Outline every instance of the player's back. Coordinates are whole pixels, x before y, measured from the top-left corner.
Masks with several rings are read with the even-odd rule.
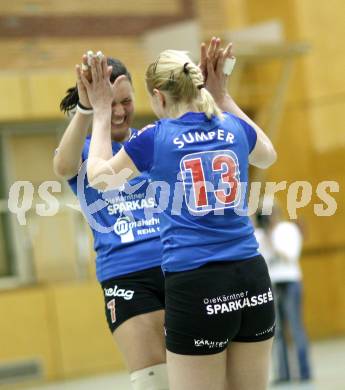
[[[226,113],[223,121],[215,117],[209,121],[204,113],[188,113],[177,119],[166,119],[159,121],[154,130],[154,161],[151,173],[152,180],[163,182],[160,194],[160,205],[166,208],[161,216],[161,238],[164,246],[163,267],[170,272],[193,268],[209,261],[235,260],[247,258],[257,255],[257,244],[253,234],[253,228],[249,219],[246,215],[246,206],[245,195],[248,179],[248,156],[255,142],[256,133],[251,127],[235,116]]]

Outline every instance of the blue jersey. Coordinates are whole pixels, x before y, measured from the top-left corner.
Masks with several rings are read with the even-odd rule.
[[[133,135],[124,146],[126,151],[140,171],[149,171],[155,188],[149,193],[155,192],[159,195],[161,238],[163,245],[163,270],[173,272],[197,268],[208,262],[246,259],[258,255],[258,245],[254,236],[254,230],[247,213],[246,189],[248,180],[248,157],[256,142],[257,133],[249,124],[235,116],[225,112],[223,121],[214,116],[210,121],[204,113],[194,113],[190,112],[177,119],[163,119]]]
[[[94,238],[94,248],[96,252],[96,272],[98,280],[102,282],[110,278],[162,265],[162,247],[159,237],[159,218],[154,213],[155,201],[154,196],[146,196],[150,179],[147,173],[140,176],[130,181],[119,189],[102,192],[90,187],[86,175],[86,161],[88,157],[91,136],[87,136],[82,153],[83,163],[78,175],[70,180],[69,184],[78,198],[84,215],[87,219],[92,230]],[[113,154],[117,153],[122,145],[112,141]]]

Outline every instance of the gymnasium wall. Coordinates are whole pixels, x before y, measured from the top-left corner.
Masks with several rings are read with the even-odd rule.
[[[199,13],[204,31],[211,35],[214,28],[235,30],[273,20],[279,20],[282,24],[287,42],[305,41],[311,45],[309,52],[295,61],[293,76],[289,86],[285,107],[275,139],[275,143],[278,153],[278,161],[268,172],[265,180],[279,182],[286,180],[288,184],[297,181],[308,181],[313,189],[309,205],[297,211],[298,220],[303,226],[305,238],[302,266],[304,273],[305,301],[305,321],[311,338],[326,337],[340,335],[345,333],[345,276],[345,217],[343,188],[345,184],[344,173],[344,158],[345,140],[342,114],[345,108],[345,86],[343,79],[345,56],[340,37],[344,34],[344,26],[341,21],[345,8],[345,4],[340,0],[329,3],[308,0],[279,2],[271,0],[256,1],[252,0],[217,1],[216,14],[204,11],[216,3],[212,0],[199,0],[199,4],[204,7]],[[246,75],[241,78],[241,87],[246,88],[248,83],[257,83],[272,91],[272,87],[279,77],[281,66],[280,61],[274,60],[246,68]],[[337,203],[337,209],[334,215],[321,217],[315,215],[314,204],[323,204],[316,194],[317,186],[321,181],[333,181],[339,184],[339,192],[331,193]],[[239,101],[252,112],[260,112],[260,107],[270,104],[269,95],[264,90],[253,98],[247,96],[239,91]],[[287,190],[276,193],[282,207],[286,210],[287,202]]]
[[[345,86],[341,78],[345,63],[345,51],[340,49],[342,45],[338,37],[344,34],[344,26],[341,22],[341,16],[345,10],[345,4],[341,1],[332,1],[331,4],[320,1],[284,1],[285,9],[280,8],[281,2],[262,2],[248,1],[250,22],[256,22],[268,17],[279,17],[287,28],[288,39],[307,41],[311,46],[310,52],[298,61],[286,108],[277,140],[279,158],[278,162],[272,169],[269,176],[272,180],[281,181],[308,180],[313,187],[313,195],[309,206],[304,208],[298,213],[305,228],[305,244],[302,265],[304,273],[305,299],[305,318],[309,333],[313,337],[336,336],[345,332],[345,290],[345,217],[343,189],[345,184],[344,175],[344,152],[345,142],[342,113],[345,108]],[[334,181],[339,183],[340,192],[332,194],[339,205],[334,216],[320,217],[315,215],[313,204],[321,202],[314,193],[320,181]],[[279,198],[284,206],[285,194]]]
[[[6,133],[6,168],[9,177],[8,186],[17,180],[30,180],[35,186],[34,206],[38,203],[37,188],[44,180],[58,180],[52,172],[51,159],[60,134],[66,123],[58,109],[58,104],[66,89],[74,83],[74,65],[80,61],[80,54],[89,49],[100,50],[120,58],[126,63],[133,74],[138,121],[151,114],[143,82],[143,70],[150,59],[143,45],[142,34],[149,29],[191,19],[198,20],[204,39],[214,35],[226,36],[228,32],[271,20],[280,20],[287,42],[305,41],[311,44],[311,50],[296,61],[275,143],[279,156],[277,164],[270,169],[265,179],[271,181],[309,181],[313,192],[309,205],[298,210],[298,216],[304,227],[305,245],[302,260],[305,291],[305,320],[311,339],[345,335],[345,218],[343,198],[345,133],[342,128],[345,105],[345,87],[342,79],[345,60],[345,51],[341,49],[344,26],[341,19],[345,11],[345,3],[341,0],[326,2],[319,0],[260,0],[177,0],[171,1],[143,0],[113,1],[71,1],[18,0],[0,3],[0,51],[7,54],[0,57],[0,130]],[[6,319],[0,322],[0,363],[32,358],[41,360],[45,379],[63,378],[116,369],[124,366],[106,328],[100,291],[94,279],[92,242],[79,213],[62,205],[53,217],[40,217],[33,209],[28,215],[28,225],[20,230],[33,262],[35,284],[29,287],[0,291],[0,313],[6,313]],[[240,88],[236,89],[236,99],[250,112],[257,113],[270,103],[271,93],[280,75],[281,61],[273,60],[247,66],[240,80]],[[332,194],[339,205],[335,215],[328,217],[315,217],[314,203],[322,203],[315,193],[318,183],[325,180],[339,182],[340,192]],[[75,201],[61,181],[61,192],[57,196],[66,204]],[[286,208],[287,190],[277,193],[280,204]],[[78,245],[73,239],[78,231]],[[258,86],[254,95],[252,85]]]

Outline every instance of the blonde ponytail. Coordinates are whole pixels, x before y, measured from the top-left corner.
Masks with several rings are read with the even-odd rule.
[[[168,93],[173,105],[170,110],[171,113],[178,114],[187,105],[193,104],[200,112],[204,112],[209,119],[214,115],[222,119],[223,117],[221,111],[216,104],[212,96],[204,87],[204,81],[202,73],[200,69],[189,57],[186,52],[173,50],[165,50],[159,56],[155,62],[149,65],[146,72],[146,82],[148,91],[153,95],[154,88]]]
[[[197,102],[197,106],[199,110],[204,112],[209,119],[213,116],[212,115],[216,116],[221,119],[225,118],[224,117],[221,110],[220,109],[217,105],[209,91],[205,88],[200,89],[200,98]]]

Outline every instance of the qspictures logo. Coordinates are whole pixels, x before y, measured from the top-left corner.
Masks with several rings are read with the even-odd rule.
[[[114,231],[114,224],[105,226],[98,221],[95,216],[99,211],[105,209],[112,214],[124,214],[117,217],[124,216],[134,220],[132,212],[138,209],[142,210],[147,221],[157,218],[159,214],[164,213],[171,204],[171,215],[181,215],[185,201],[185,190],[182,178],[178,174],[175,183],[169,183],[162,181],[156,181],[150,182],[139,200],[134,193],[142,184],[141,182],[133,186],[121,187],[112,191],[111,200],[103,193],[95,202],[88,204],[85,193],[86,160],[79,171],[77,182],[77,189],[80,205],[77,209],[82,211],[91,228],[99,233],[109,233]],[[289,183],[285,181],[277,182],[242,182],[237,182],[238,190],[242,195],[239,203],[233,210],[235,214],[242,216],[253,216],[259,209],[260,199],[263,199],[262,214],[271,216],[276,193],[283,191],[287,193],[282,195],[286,202],[286,210],[291,220],[297,219],[299,211],[307,206],[311,206],[315,215],[319,217],[332,217],[338,209],[337,198],[340,199],[340,187],[337,181],[326,180],[313,185],[307,181],[297,181]],[[27,213],[32,210],[38,215],[44,217],[54,216],[60,211],[61,207],[76,209],[76,205],[68,204],[61,204],[58,197],[53,194],[62,194],[62,184],[57,181],[49,181],[41,183],[36,189],[30,181],[17,181],[10,186],[8,198],[8,208],[10,212],[16,215],[18,222],[21,226],[27,225]],[[213,183],[205,182],[198,191],[190,191],[191,200],[188,196],[186,201],[191,202],[200,198],[200,190],[203,195],[202,199],[208,199],[209,194],[226,194],[226,189],[223,182]],[[108,182],[109,192],[115,182],[129,176],[128,169],[117,174],[102,175],[102,180]],[[218,208],[218,202],[213,210],[206,209],[203,213],[214,213],[214,215],[223,215],[227,208]],[[127,221],[121,220],[116,229],[121,235],[127,227]],[[112,199],[124,199],[122,206],[113,205]]]

